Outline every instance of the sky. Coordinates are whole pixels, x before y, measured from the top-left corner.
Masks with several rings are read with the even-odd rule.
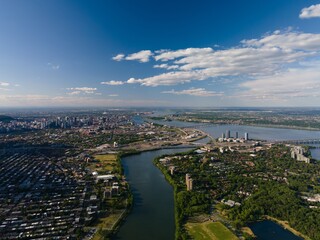
[[[281,106],[285,107],[320,106],[320,1],[307,0],[243,0],[239,1],[231,0],[218,1],[214,0],[169,0],[154,1],[146,0],[110,0],[106,1],[90,0],[85,1],[79,0],[2,0],[0,10],[0,107],[144,107],[264,107]]]

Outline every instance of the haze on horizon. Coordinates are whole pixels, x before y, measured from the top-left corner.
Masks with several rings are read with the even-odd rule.
[[[143,107],[154,106],[171,107],[286,106],[290,107],[319,106],[320,97],[320,1],[289,0],[277,1],[248,0],[238,1],[173,1],[165,0],[160,3],[145,0],[101,1],[79,1],[3,0],[0,6],[0,107],[59,107],[66,106]]]

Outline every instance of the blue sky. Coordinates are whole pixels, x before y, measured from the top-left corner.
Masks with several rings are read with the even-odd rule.
[[[319,106],[320,97],[320,1],[283,0],[201,1],[161,1],[139,0],[82,1],[2,0],[0,11],[0,107],[22,106],[154,106],[213,107],[236,106]]]

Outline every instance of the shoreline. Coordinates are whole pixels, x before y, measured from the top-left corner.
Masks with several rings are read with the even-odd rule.
[[[277,128],[290,129],[299,130],[316,131],[320,131],[320,128],[306,127],[296,126],[282,125],[264,124],[245,123],[241,124],[237,123],[224,123],[226,124],[221,123],[209,122],[193,121],[186,121],[178,119],[175,119],[175,121],[177,121],[189,123],[208,124],[217,125],[230,125],[249,126],[259,127],[272,128]]]

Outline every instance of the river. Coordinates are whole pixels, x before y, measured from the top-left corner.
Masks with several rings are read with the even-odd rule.
[[[170,126],[181,127],[191,127],[198,128],[209,134],[211,136],[215,138],[219,137],[228,130],[230,129],[231,137],[235,137],[236,132],[238,132],[239,137],[244,137],[245,132],[249,134],[249,138],[253,139],[262,140],[273,141],[292,140],[315,139],[320,139],[320,131],[303,130],[293,129],[276,128],[262,127],[242,125],[227,125],[205,124],[188,122],[174,121],[153,121],[156,123],[162,124]],[[315,149],[311,149],[311,153],[313,158],[320,160],[320,148]],[[316,146],[320,147],[320,145],[316,145]]]
[[[131,212],[113,239],[136,240],[136,239],[143,240],[161,240],[165,239],[167,240],[174,239],[175,224],[174,221],[174,199],[172,186],[165,180],[164,176],[158,168],[153,163],[153,159],[164,154],[172,154],[180,152],[184,152],[191,149],[166,149],[144,152],[122,158],[122,164],[124,168],[124,173],[130,185],[133,194],[134,204]]]

